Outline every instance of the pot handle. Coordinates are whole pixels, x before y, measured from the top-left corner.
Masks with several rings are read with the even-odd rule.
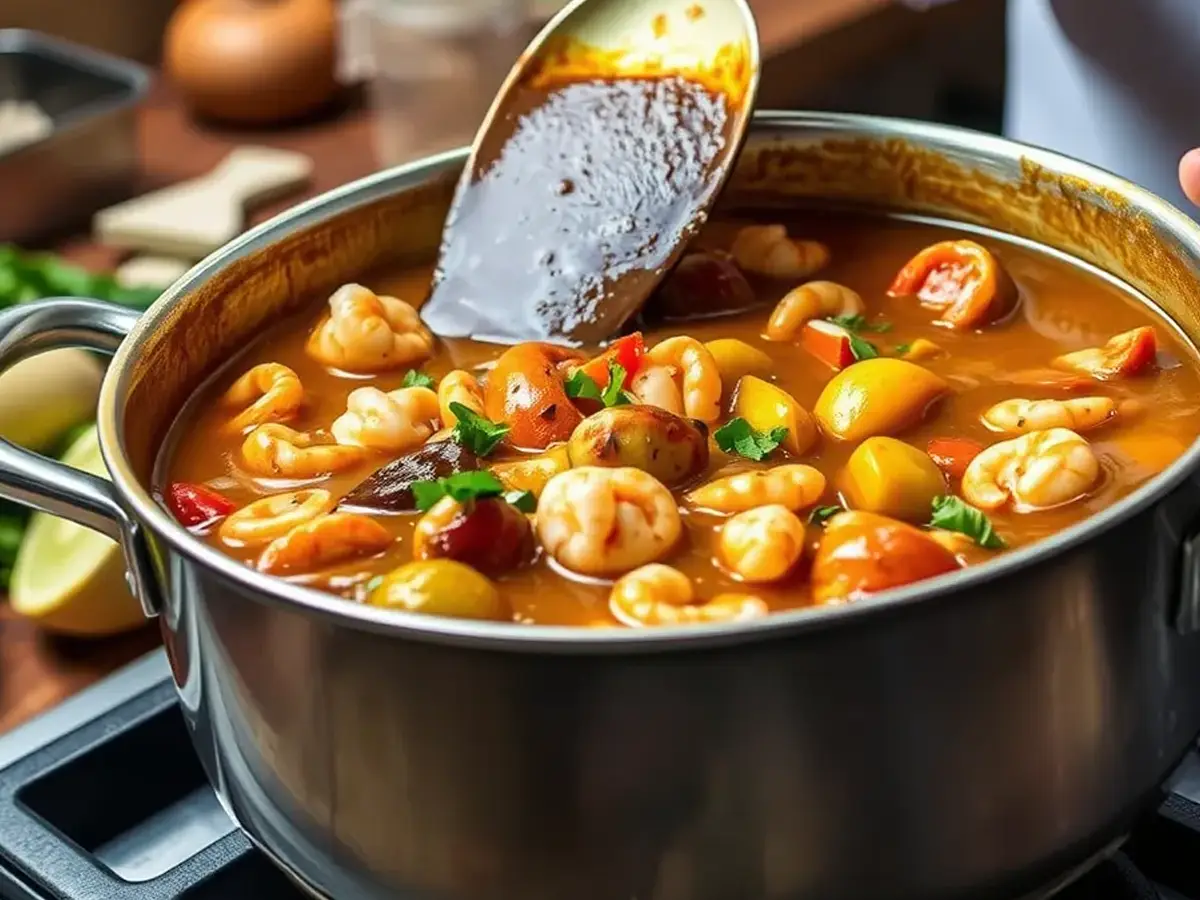
[[[140,526],[121,505],[110,482],[0,439],[0,497],[66,519],[106,535],[121,545],[127,565],[126,581],[148,617],[157,615],[157,592]],[[72,298],[53,298],[16,306],[0,312],[0,373],[27,357],[61,348],[78,346],[112,354],[137,321],[139,312],[100,301]]]

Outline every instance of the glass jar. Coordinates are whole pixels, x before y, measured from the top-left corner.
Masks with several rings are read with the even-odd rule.
[[[370,0],[369,35],[372,76],[371,91],[377,119],[376,146],[380,164],[387,166],[470,143],[503,79],[536,31],[527,0]]]

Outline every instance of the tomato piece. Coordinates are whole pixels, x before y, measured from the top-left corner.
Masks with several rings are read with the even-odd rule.
[[[1154,327],[1144,326],[1114,336],[1101,348],[1089,348],[1059,356],[1053,361],[1053,365],[1100,380],[1109,380],[1136,375],[1154,363],[1157,355],[1157,337]]]
[[[840,370],[852,364],[856,359],[852,351],[850,334],[845,328],[828,321],[816,319],[806,322],[801,332],[801,345],[820,360],[836,370]]]
[[[617,339],[605,351],[582,366],[581,370],[595,381],[602,390],[609,385],[609,362],[614,362],[624,368],[626,375],[621,388],[628,389],[634,376],[640,369],[646,350],[644,339],[640,331]]]
[[[201,485],[182,482],[176,482],[169,486],[166,499],[170,509],[180,523],[190,529],[204,528],[225,517],[236,509],[236,504],[217,492]]]
[[[526,449],[543,449],[553,443],[566,441],[583,417],[566,392],[563,362],[570,360],[578,361],[578,355],[566,348],[546,343],[527,343],[514,346],[502,354],[487,378],[484,393],[485,414],[491,421],[507,423],[511,428],[507,438],[514,447]]]
[[[1017,296],[1015,287],[993,254],[978,243],[967,240],[953,240],[936,243],[925,248],[905,264],[895,277],[887,292],[890,297],[916,296],[923,305],[941,311],[941,321],[955,329],[968,330],[1003,317],[1014,307]]]
[[[821,604],[851,601],[878,592],[929,578],[958,569],[960,565],[956,556],[925,532],[908,524],[875,513],[855,511],[837,514],[827,524],[812,564],[811,579],[814,599]]]
[[[927,454],[948,477],[961,478],[972,460],[985,448],[981,443],[967,438],[934,438],[927,443]]]

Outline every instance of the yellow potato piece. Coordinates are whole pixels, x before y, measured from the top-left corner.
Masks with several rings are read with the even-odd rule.
[[[507,491],[529,491],[538,498],[546,484],[554,476],[571,468],[567,444],[563,443],[551,447],[541,454],[510,462],[495,463],[490,470],[503,484]]]
[[[780,388],[752,375],[746,375],[738,383],[734,406],[734,415],[745,419],[750,426],[758,431],[767,431],[780,426],[787,428],[787,435],[782,444],[785,450],[794,455],[800,455],[806,452],[816,440],[816,426],[810,413],[806,410],[788,393]]]
[[[773,361],[766,353],[742,340],[730,338],[711,340],[705,344],[715,360],[727,395],[736,385],[746,375],[765,376],[773,370]]]
[[[849,508],[871,512],[920,524],[930,521],[933,498],[945,494],[946,484],[941,471],[926,453],[902,441],[888,437],[870,437],[858,446],[839,475],[838,485]]]
[[[859,441],[871,436],[893,434],[919,421],[929,405],[947,391],[948,385],[942,378],[916,364],[898,359],[881,357],[858,362],[843,370],[827,383],[817,401],[815,413],[822,430],[835,439],[845,441]]]

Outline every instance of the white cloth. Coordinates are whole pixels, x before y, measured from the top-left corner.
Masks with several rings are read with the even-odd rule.
[[[1013,139],[1045,147],[1102,167],[1145,187],[1189,213],[1196,214],[1178,185],[1177,166],[1182,153],[1200,145],[1200,0],[1008,0],[1008,65],[1005,134]],[[918,9],[948,0],[904,0]]]

